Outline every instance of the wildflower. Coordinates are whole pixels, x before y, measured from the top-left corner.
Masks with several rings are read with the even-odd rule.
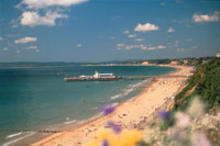
[[[211,146],[211,145],[208,139],[204,133],[197,131],[193,133],[191,138],[192,146]]]
[[[106,115],[107,115],[111,113],[115,110],[115,107],[111,105],[107,105],[103,107],[102,106],[101,110],[105,116]]]
[[[109,144],[107,140],[103,140],[102,142],[102,146],[109,146]]]
[[[112,130],[116,133],[120,133],[122,129],[121,130],[121,126],[111,121],[108,121],[105,127],[106,127],[109,128],[107,127],[114,129]]]
[[[95,137],[88,141],[87,145],[86,146],[120,146],[136,146],[137,143],[141,141],[142,137],[142,133],[140,131],[136,130],[124,130],[118,134],[115,134],[115,132],[109,129],[104,128],[104,129],[99,130],[96,134]]]
[[[148,145],[145,141],[141,140],[143,141],[139,141],[136,145],[137,146],[148,146]]]
[[[199,97],[195,97],[192,101],[189,107],[188,106],[187,112],[192,118],[196,118],[200,116],[204,113],[205,106],[204,105],[199,99]]]
[[[163,120],[169,120],[170,118],[170,112],[165,111],[161,111],[160,113],[159,111],[159,117]]]
[[[176,122],[176,126],[180,128],[186,128],[190,126],[191,124],[191,118],[189,117],[190,116],[182,112],[177,112],[175,115]]]

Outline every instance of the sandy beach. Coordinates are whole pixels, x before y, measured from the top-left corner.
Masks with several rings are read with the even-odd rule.
[[[131,128],[140,128],[137,126],[141,123],[148,123],[151,117],[157,113],[157,111],[168,106],[167,102],[170,101],[172,102],[173,99],[176,94],[181,91],[181,90],[185,84],[185,82],[193,69],[193,67],[183,66],[167,65],[163,65],[166,66],[173,67],[178,69],[178,70],[169,74],[170,75],[155,77],[153,80],[152,84],[146,88],[143,92],[128,101],[124,102],[117,106],[114,112],[106,116],[102,116],[85,124],[78,126],[68,127],[68,129],[62,131],[48,136],[36,142],[31,144],[31,146],[72,146],[76,146],[84,145],[87,141],[93,137],[95,132],[100,129],[104,127],[104,126],[107,121],[113,121],[119,124],[124,128],[130,129]]]

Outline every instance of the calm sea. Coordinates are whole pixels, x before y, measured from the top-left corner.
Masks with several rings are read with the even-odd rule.
[[[0,144],[4,141],[8,141],[12,138],[20,135],[26,131],[35,131],[40,128],[55,124],[61,123],[68,124],[75,120],[77,121],[91,117],[100,112],[100,107],[107,104],[117,103],[130,98],[138,94],[146,85],[148,81],[146,80],[135,79],[131,80],[108,81],[102,82],[98,81],[90,82],[92,81],[78,82],[64,82],[63,78],[68,76],[91,75],[93,74],[95,70],[105,73],[113,73],[119,76],[146,75],[160,75],[176,70],[172,68],[153,66],[70,66],[66,67],[47,67],[25,68],[20,68],[0,69]]]

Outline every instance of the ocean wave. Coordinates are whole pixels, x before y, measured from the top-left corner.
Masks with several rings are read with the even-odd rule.
[[[69,121],[65,121],[64,124],[69,124],[76,123],[76,120],[73,120]]]
[[[12,138],[18,136],[22,134],[24,132],[18,132],[16,133],[11,134],[7,136],[6,135],[6,139]]]
[[[26,134],[24,136],[20,137],[17,138],[9,141],[3,144],[2,146],[8,146],[21,140],[27,137],[31,136],[37,132],[25,132],[21,134]],[[11,135],[13,135],[12,133]],[[20,133],[19,135],[21,135]],[[16,136],[18,136],[17,134]],[[15,135],[15,134],[14,133],[14,135]]]
[[[142,81],[135,84],[132,84],[128,85],[128,87],[121,91],[123,92],[120,93],[110,97],[112,100],[123,97],[127,96],[129,94],[134,91],[138,88],[144,85],[149,82],[149,79]]]

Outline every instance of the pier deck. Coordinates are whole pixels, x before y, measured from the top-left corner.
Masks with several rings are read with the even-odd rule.
[[[123,79],[122,77],[108,78],[81,78],[72,77],[68,78],[64,78],[64,81],[111,81]]]

